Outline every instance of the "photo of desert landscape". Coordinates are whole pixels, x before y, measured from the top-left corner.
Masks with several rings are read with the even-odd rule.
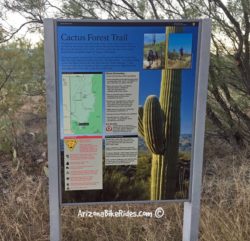
[[[164,33],[154,33],[150,34],[144,34],[144,52],[143,57],[144,55],[143,62],[143,68],[146,69],[160,69],[164,68],[165,62],[165,49],[166,43],[165,45],[166,38]]]
[[[174,69],[184,69],[191,68],[192,56],[192,36],[191,34],[177,33],[175,34],[171,34],[169,35],[168,44],[168,53],[167,68]]]

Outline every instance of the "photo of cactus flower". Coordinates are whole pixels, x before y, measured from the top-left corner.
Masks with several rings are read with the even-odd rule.
[[[167,64],[167,68],[172,69],[182,69],[191,68],[192,57],[191,52],[192,54],[192,36],[191,34],[177,33],[171,33],[173,34],[169,34],[168,41],[168,47]]]
[[[144,34],[144,49],[143,68],[146,69],[160,69],[164,68],[165,50],[165,45],[166,47],[165,40],[166,42],[165,35],[166,34],[162,34],[150,33],[148,34]]]

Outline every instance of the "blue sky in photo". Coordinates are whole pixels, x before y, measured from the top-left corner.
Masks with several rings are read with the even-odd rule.
[[[165,41],[166,37],[165,33],[161,34],[156,34],[148,33],[150,34],[146,33],[148,34],[144,34],[144,44],[153,44],[154,35],[155,35],[156,43],[163,42]]]
[[[189,55],[192,51],[192,34],[178,33],[173,33],[169,35],[168,50],[171,52],[173,52],[174,49],[176,52],[180,52],[179,51],[182,47],[184,51],[184,53],[189,53]]]

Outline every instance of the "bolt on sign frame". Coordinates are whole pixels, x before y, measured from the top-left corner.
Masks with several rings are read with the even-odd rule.
[[[162,20],[158,21],[150,20],[141,21],[99,20],[76,20],[44,19],[45,48],[45,69],[47,96],[47,120],[48,142],[49,180],[50,231],[50,241],[61,241],[61,207],[64,206],[90,204],[110,203],[114,204],[127,203],[156,203],[160,204],[164,202],[184,202],[183,231],[183,241],[197,241],[199,230],[200,204],[202,173],[205,120],[209,59],[211,27],[211,22],[209,19],[193,20]],[[59,49],[58,26],[84,26],[90,29],[94,27],[122,27],[122,26],[138,28],[144,26],[152,28],[162,26],[166,27],[171,26],[176,26],[181,27],[192,24],[197,27],[196,59],[192,67],[195,67],[194,80],[194,90],[192,116],[192,137],[191,162],[189,184],[188,194],[186,198],[180,200],[176,199],[167,200],[167,198],[157,198],[149,200],[145,199],[133,200],[91,200],[71,202],[65,202],[63,195],[66,190],[66,184],[61,184],[66,180],[61,171],[63,165],[61,161],[62,158],[61,123],[62,96],[59,82],[62,81],[62,73],[59,71],[61,62],[60,58]],[[128,36],[113,36],[111,37],[121,40],[126,40]],[[153,34],[153,39],[154,45],[160,35]],[[96,37],[100,40],[108,40],[108,36],[104,37]],[[182,46],[179,51],[179,56],[184,55]],[[72,34],[69,40],[76,40],[77,37]],[[146,60],[148,69],[152,67]],[[82,188],[80,192],[84,193],[87,190]],[[83,35],[79,40],[85,40]],[[62,38],[68,39],[65,34]],[[144,45],[146,37],[144,32]],[[165,58],[168,56],[165,51]],[[152,31],[147,33],[151,35]]]

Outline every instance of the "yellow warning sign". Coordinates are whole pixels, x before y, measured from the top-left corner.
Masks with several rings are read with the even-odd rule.
[[[66,139],[65,142],[69,150],[72,151],[75,147],[77,143],[77,140],[75,139]]]

